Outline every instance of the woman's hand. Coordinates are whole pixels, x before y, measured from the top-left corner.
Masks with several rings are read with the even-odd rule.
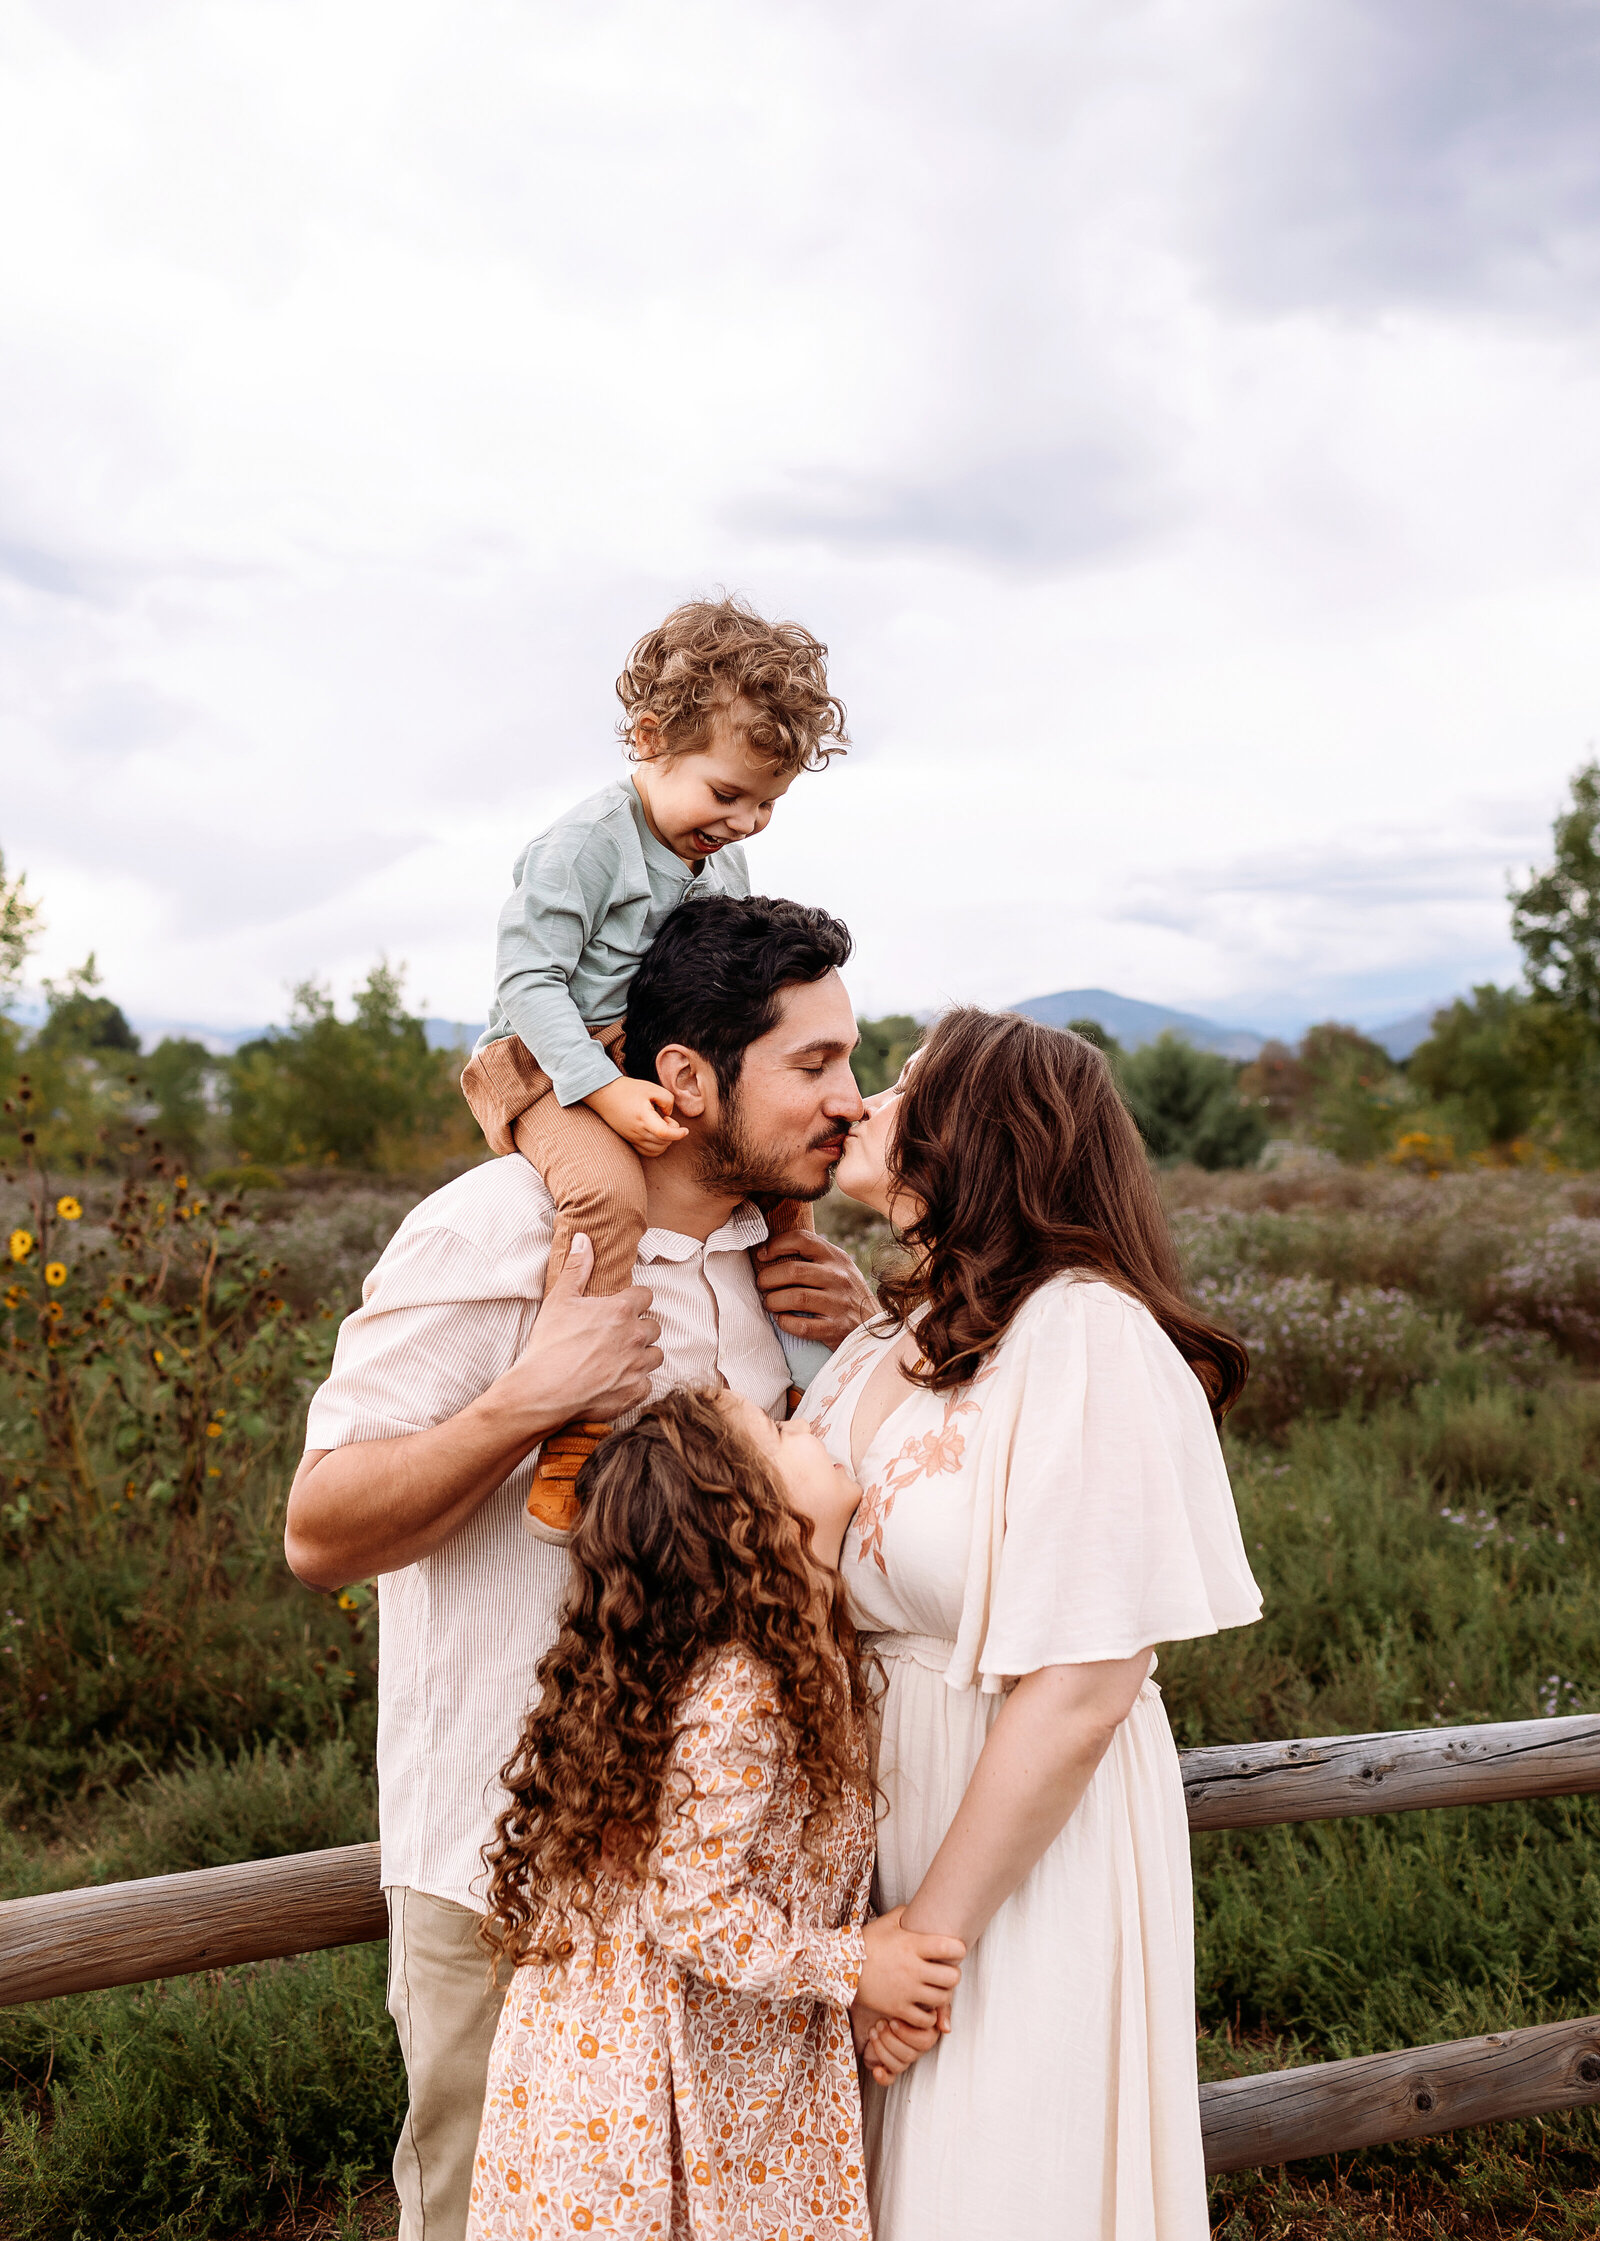
[[[916,2030],[936,2030],[940,2010],[947,2007],[961,1974],[959,1964],[966,1950],[963,1940],[945,1935],[907,1930],[902,1923],[903,1907],[869,1921],[864,1930],[865,1959],[857,1990],[857,2003],[878,2016],[903,2022]]]

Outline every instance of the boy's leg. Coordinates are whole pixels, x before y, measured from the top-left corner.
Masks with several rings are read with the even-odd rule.
[[[519,1115],[513,1130],[515,1148],[539,1171],[556,1204],[556,1223],[548,1265],[547,1283],[561,1271],[575,1234],[588,1234],[595,1255],[587,1290],[596,1297],[629,1289],[648,1216],[643,1164],[638,1154],[584,1104],[562,1108],[549,1090]],[[530,1516],[544,1525],[563,1531],[575,1522],[578,1507],[572,1486],[583,1463],[610,1427],[604,1423],[579,1420],[560,1427],[542,1443],[526,1503]],[[614,1055],[621,1050],[619,1022],[595,1035]]]
[[[490,1959],[476,1937],[480,1917],[469,1909],[402,1885],[386,1889],[390,1928],[387,2006],[396,2026],[408,2078],[408,2108],[394,2156],[393,2175],[401,2206],[399,2241],[463,2241],[490,2052],[504,1991],[490,1981]]]
[[[461,1090],[492,1152],[501,1157],[514,1149],[513,1134],[517,1118],[533,1103],[550,1092],[550,1079],[520,1039],[512,1034],[487,1045],[469,1059],[460,1080]]]

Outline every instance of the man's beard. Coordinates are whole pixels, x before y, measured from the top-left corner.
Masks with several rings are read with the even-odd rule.
[[[716,1125],[702,1138],[697,1150],[695,1170],[697,1181],[708,1190],[734,1192],[751,1199],[772,1201],[791,1198],[809,1202],[821,1199],[832,1185],[836,1161],[830,1164],[821,1185],[805,1188],[773,1161],[746,1131],[737,1099],[724,1097]],[[841,1132],[837,1124],[815,1137],[808,1150],[836,1141]]]

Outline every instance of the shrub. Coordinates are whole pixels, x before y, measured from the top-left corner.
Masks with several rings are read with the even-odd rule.
[[[1400,1291],[1358,1285],[1340,1295],[1333,1286],[1312,1277],[1263,1278],[1247,1274],[1227,1279],[1203,1278],[1192,1287],[1197,1306],[1243,1338],[1251,1353],[1251,1376],[1235,1412],[1239,1428],[1275,1435],[1304,1413],[1335,1412],[1357,1401],[1366,1406],[1438,1376],[1452,1356],[1452,1334]]]
[[[1600,1220],[1568,1217],[1554,1223],[1493,1278],[1490,1288],[1492,1315],[1497,1323],[1531,1331],[1543,1331],[1573,1358],[1589,1364],[1600,1363]]]

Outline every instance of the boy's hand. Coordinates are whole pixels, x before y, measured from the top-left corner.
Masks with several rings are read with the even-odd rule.
[[[888,2086],[935,2046],[943,2034],[936,2028],[918,2030],[889,2018],[877,2018],[857,2051],[869,2073],[880,2086]]]
[[[586,1096],[583,1101],[642,1157],[657,1157],[671,1145],[689,1132],[671,1118],[673,1094],[658,1084],[620,1077]]]
[[[967,1950],[962,1940],[903,1929],[903,1906],[866,1924],[864,1933],[865,1961],[857,1989],[858,2002],[883,2017],[902,2021],[916,2030],[938,2030],[941,2010],[946,2010],[961,1976],[958,1964]]]

